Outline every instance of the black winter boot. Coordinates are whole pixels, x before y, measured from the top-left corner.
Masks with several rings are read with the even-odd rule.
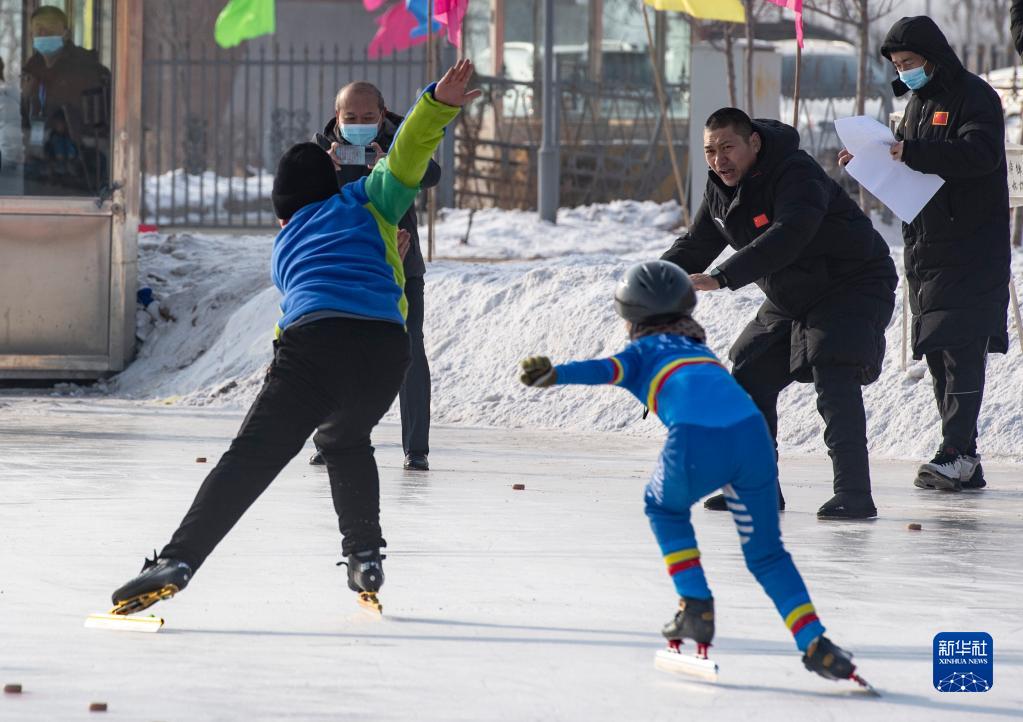
[[[716,511],[728,511],[724,494],[720,494],[707,498],[704,502],[704,508]],[[778,488],[779,504],[779,511],[785,511],[785,500],[779,484]]]
[[[838,492],[818,510],[817,515],[818,519],[864,519],[876,517],[878,512],[869,492]]]

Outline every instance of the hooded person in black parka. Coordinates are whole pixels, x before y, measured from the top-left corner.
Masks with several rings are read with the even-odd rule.
[[[921,172],[938,175],[946,181],[911,224],[903,224],[904,258],[912,316],[913,356],[926,358],[942,423],[942,441],[934,460],[920,467],[915,483],[918,487],[955,490],[985,486],[977,448],[977,426],[985,378],[985,357],[988,352],[1005,353],[1008,346],[1007,321],[1010,269],[1010,226],[1003,112],[997,93],[979,77],[965,70],[940,29],[928,16],[902,18],[893,25],[880,49],[883,56],[893,62],[901,77],[892,83],[897,96],[912,92],[892,148],[892,157]]]
[[[818,510],[819,518],[869,518],[877,513],[871,494],[862,385],[872,383],[879,376],[885,348],[885,329],[892,315],[897,277],[888,247],[847,193],[800,147],[797,130],[775,120],[752,120],[739,109],[725,108],[715,112],[705,123],[704,151],[710,169],[704,199],[689,230],[662,257],[689,272],[697,290],[737,289],[755,282],[768,297],[729,351],[734,375],[764,415],[773,436],[777,437],[777,397],[791,382],[815,383],[818,409],[825,422],[824,439],[833,463],[835,496]],[[707,275],[703,273],[727,245],[736,250]],[[724,498],[719,496],[706,501],[707,508],[725,510]]]

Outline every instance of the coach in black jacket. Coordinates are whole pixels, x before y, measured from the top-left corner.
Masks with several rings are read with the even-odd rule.
[[[915,170],[940,176],[946,182],[912,222],[903,225],[904,259],[912,316],[912,341],[915,358],[926,358],[942,423],[942,440],[935,458],[920,467],[915,483],[918,487],[956,490],[985,485],[977,451],[977,425],[985,379],[985,354],[1008,351],[1007,319],[1010,264],[1010,225],[1003,113],[998,94],[979,77],[966,71],[936,24],[926,16],[902,18],[892,26],[880,50],[901,76],[893,83],[897,96],[912,91],[891,155]]]
[[[760,408],[773,435],[777,436],[777,396],[791,382],[814,383],[825,428],[824,439],[833,463],[835,496],[818,510],[819,518],[864,518],[876,516],[870,485],[865,416],[860,386],[878,379],[885,348],[884,331],[892,315],[897,275],[886,244],[852,200],[809,155],[799,149],[799,134],[790,126],[771,120],[751,121],[743,111],[726,107],[714,113],[705,123],[705,154],[710,168],[704,199],[690,230],[662,256],[687,270],[698,290],[736,289],[755,282],[768,297],[729,351],[734,375]],[[728,245],[736,251],[708,274],[702,273]],[[706,502],[707,508],[726,509],[721,496]]]
[[[410,234],[410,246],[402,261],[406,280],[404,289],[408,304],[406,324],[410,342],[411,362],[399,394],[403,446],[405,453],[404,469],[428,471],[431,389],[431,379],[424,339],[424,279],[426,268],[419,241],[417,216],[414,204],[399,221],[398,228]],[[345,86],[338,92],[335,102],[336,115],[329,120],[322,133],[316,133],[313,140],[329,152],[334,145],[352,144],[345,138],[341,124],[349,123],[379,126],[371,145],[378,151],[384,153],[388,151],[403,117],[387,110],[383,96],[375,86],[365,81],[356,81]],[[372,166],[341,165],[332,153],[340,187],[369,174]],[[441,175],[441,167],[431,159],[419,187],[428,188],[438,185]],[[310,463],[323,463],[318,451]]]

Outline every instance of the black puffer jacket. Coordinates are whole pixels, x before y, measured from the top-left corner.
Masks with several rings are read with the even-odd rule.
[[[936,24],[926,16],[899,19],[890,30],[880,51],[887,58],[900,49],[915,52],[936,65],[930,81],[911,96],[896,137],[904,141],[903,161],[914,170],[941,176],[946,182],[911,224],[903,224],[906,270],[913,316],[913,351],[916,356],[969,343],[979,337],[989,337],[988,351],[1004,353],[1008,348],[1007,313],[1010,260],[1010,222],[1002,108],[996,92],[979,77],[966,71]],[[898,79],[892,84],[899,96],[910,90]]]
[[[416,210],[413,204],[399,222],[398,227],[408,231],[411,236],[411,247],[403,263],[406,278],[423,277],[426,269],[418,234],[418,224]],[[393,112],[387,111],[380,131],[375,139],[384,152],[388,151],[403,117]],[[336,118],[332,117],[325,126],[323,133],[315,133],[313,140],[327,151],[332,143],[349,144],[341,135]],[[339,187],[369,174],[370,169],[363,166],[343,166],[337,173]],[[421,188],[428,188],[438,185],[441,175],[441,167],[431,159],[421,183]]]
[[[732,290],[755,282],[768,297],[757,316],[732,347],[730,355],[737,366],[754,358],[785,334],[791,334],[791,369],[806,379],[809,365],[853,365],[861,367],[864,384],[877,379],[884,353],[884,330],[892,312],[897,278],[888,247],[846,192],[806,152],[799,150],[799,135],[794,128],[774,120],[755,120],[754,129],[763,140],[758,160],[737,188],[729,188],[710,170],[704,198],[691,229],[662,256],[690,273],[703,272],[728,244],[737,252],[719,265]]]

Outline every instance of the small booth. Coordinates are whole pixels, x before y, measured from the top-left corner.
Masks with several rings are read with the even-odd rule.
[[[137,230],[140,193],[142,2],[138,0],[0,0],[0,379],[95,379],[123,369],[133,354],[137,275]]]

